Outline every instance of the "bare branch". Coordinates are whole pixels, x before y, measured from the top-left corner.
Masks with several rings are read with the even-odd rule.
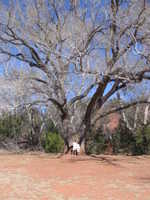
[[[102,114],[95,120],[93,124],[94,124],[100,119],[104,117],[113,113],[115,113],[125,109],[127,109],[138,104],[149,104],[150,102],[147,100],[139,100],[141,101],[136,101],[126,104],[126,105],[111,109],[111,110],[107,112]]]
[[[90,85],[81,95],[77,96],[70,100],[69,104],[71,105],[75,103],[75,102],[84,98],[88,95],[92,88],[96,86],[97,84],[98,83],[93,83],[95,84]]]

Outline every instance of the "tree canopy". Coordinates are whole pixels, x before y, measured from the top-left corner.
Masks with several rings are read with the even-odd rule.
[[[131,85],[136,85],[141,83],[145,80],[150,80],[150,55],[149,51],[150,45],[150,20],[150,5],[148,1],[144,0],[139,1],[137,0],[112,0],[106,1],[92,0],[86,1],[74,0],[70,1],[66,0],[27,0],[20,1],[19,0],[9,1],[7,5],[2,1],[0,7],[0,48],[1,60],[9,63],[13,60],[16,60],[16,65],[23,63],[31,73],[28,76],[29,89],[32,95],[29,103],[34,104],[42,104],[51,107],[51,116],[56,125],[60,128],[65,143],[69,148],[69,142],[72,135],[77,134],[79,138],[81,144],[94,121],[95,114],[100,113],[102,107],[114,94],[119,92]]]

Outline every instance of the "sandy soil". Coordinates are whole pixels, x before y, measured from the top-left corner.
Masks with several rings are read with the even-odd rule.
[[[69,155],[58,158],[52,155],[38,153],[34,155],[30,153],[18,155],[16,154],[0,153],[0,200],[150,200],[150,156],[129,157],[125,156],[107,156],[102,155],[98,157],[79,156],[75,157]]]

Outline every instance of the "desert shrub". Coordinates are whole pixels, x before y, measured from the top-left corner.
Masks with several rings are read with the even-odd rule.
[[[127,130],[126,126],[122,123],[121,122],[117,130],[110,136],[112,136],[111,141],[110,141],[112,145],[114,155],[115,154],[122,153],[122,154],[127,153],[125,154],[135,155],[150,154],[150,126],[142,126],[139,128],[137,130],[134,134],[128,129]],[[104,134],[102,130],[98,130],[96,133],[92,133],[88,136],[87,141],[87,147],[86,147],[88,155],[89,154],[99,154],[104,153],[108,145],[109,132],[108,134]]]
[[[0,137],[3,138],[7,137],[11,138],[15,138],[19,136],[18,135],[22,132],[21,131],[22,120],[20,115],[14,115],[6,114],[7,113],[3,114],[0,118]]]
[[[120,124],[120,125],[116,131],[115,135],[114,133],[113,136],[113,152],[116,153],[125,153],[133,155],[135,155],[150,154],[150,126],[142,126],[137,129],[134,134],[127,129],[123,124]]]
[[[115,137],[115,141],[113,145],[113,149],[115,149],[115,153],[126,153],[130,154],[133,150],[134,149],[135,141],[133,134],[129,131],[123,123],[120,123],[120,124],[114,135]]]
[[[120,135],[117,131],[116,133],[112,134],[112,143],[113,153],[115,154],[119,153],[121,143],[120,145]]]
[[[134,147],[133,152],[134,155],[149,154],[150,154],[150,126],[144,126],[140,128],[136,131],[135,139],[135,143]]]
[[[146,153],[149,154],[150,154],[150,126],[146,126],[145,128],[144,126],[144,145],[146,148]]]
[[[98,131],[95,133],[90,134],[90,137],[87,138],[87,145],[86,150],[88,154],[99,154],[104,153],[107,146],[106,141],[104,134],[103,135],[100,129],[99,131]]]
[[[63,151],[64,147],[64,142],[60,135],[57,133],[53,132],[50,132],[46,133],[43,139],[43,142],[42,142],[45,152],[50,153],[48,152],[53,153],[58,153]]]

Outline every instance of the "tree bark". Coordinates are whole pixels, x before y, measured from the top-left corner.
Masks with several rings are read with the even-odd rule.
[[[80,145],[80,154],[82,155],[87,154],[86,147],[86,139],[85,137],[82,141],[82,143]]]
[[[147,125],[148,120],[149,108],[149,104],[147,104],[145,108],[144,115],[144,125]],[[148,103],[150,100],[150,96],[148,99]]]

